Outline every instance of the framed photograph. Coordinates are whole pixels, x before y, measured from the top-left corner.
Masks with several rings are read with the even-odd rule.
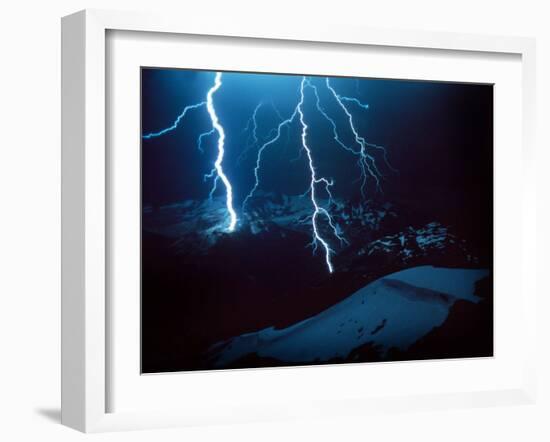
[[[145,66],[141,72],[141,218],[141,373],[177,372],[181,371],[493,356],[493,84],[190,70]]]
[[[63,43],[62,422],[85,432],[332,415],[429,408],[479,406],[532,402],[535,395],[534,331],[536,310],[534,212],[532,164],[534,97],[534,43],[531,39],[345,28],[277,27],[234,22],[226,23],[103,11],[83,11],[62,19]]]

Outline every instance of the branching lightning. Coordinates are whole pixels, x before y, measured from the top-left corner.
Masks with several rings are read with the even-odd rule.
[[[206,100],[198,103],[186,106],[182,112],[176,119],[172,125],[157,132],[152,132],[142,136],[143,139],[149,139],[159,137],[164,135],[176,129],[180,123],[185,117],[189,111],[200,108],[206,105]]]
[[[353,135],[355,148],[345,143],[340,135],[337,123],[322,106],[318,88],[309,78],[303,77],[300,84],[300,98],[290,117],[281,121],[276,128],[274,136],[259,147],[254,168],[254,185],[243,201],[243,210],[260,186],[260,172],[264,151],[280,140],[283,128],[291,125],[297,119],[302,127],[301,134],[301,148],[297,157],[291,161],[298,161],[305,151],[311,176],[310,186],[302,196],[310,195],[313,207],[313,213],[310,218],[313,231],[313,239],[311,244],[314,254],[320,243],[324,250],[326,265],[331,274],[334,269],[331,258],[334,252],[326,238],[322,235],[319,223],[320,219],[325,219],[332,235],[342,243],[346,242],[345,238],[340,234],[328,209],[320,205],[316,194],[320,189],[324,190],[328,197],[329,207],[333,199],[331,191],[334,181],[323,177],[318,178],[314,163],[313,155],[307,141],[308,126],[305,121],[303,106],[305,99],[305,88],[312,88],[315,98],[315,108],[331,126],[334,140],[336,144],[356,157],[360,172],[361,192],[364,197],[368,178],[370,177],[374,180],[377,190],[381,191],[381,185],[380,180],[382,175],[378,167],[374,156],[369,153],[368,149],[371,148],[383,151],[384,160],[391,170],[395,170],[388,162],[385,148],[368,142],[359,133],[354,122],[353,115],[346,104],[351,103],[364,110],[368,110],[369,106],[356,98],[339,95],[330,83],[327,77],[325,81],[326,88],[346,117],[349,129]],[[257,127],[257,107],[251,119],[253,128]]]
[[[282,133],[282,129],[286,126],[292,123],[296,117],[298,113],[298,104],[290,117],[280,122],[277,127],[275,132],[275,136],[267,141],[258,149],[255,167],[254,168],[255,183],[253,187],[245,198],[243,202],[243,209],[247,203],[252,197],[259,186],[259,172],[261,165],[262,156],[265,149],[274,144],[280,139]]]
[[[320,233],[318,223],[318,217],[323,214],[327,219],[330,226],[337,237],[342,240],[338,233],[336,228],[328,211],[319,205],[316,199],[316,185],[322,185],[330,196],[330,187],[334,184],[325,178],[318,178],[315,169],[311,150],[308,145],[307,140],[307,133],[308,127],[305,121],[303,109],[304,97],[304,85],[308,82],[303,76],[300,91],[300,100],[296,108],[302,128],[301,137],[302,146],[307,155],[311,178],[309,191],[314,210],[311,220],[313,229],[313,239],[312,243],[315,251],[319,241],[324,249],[325,253],[325,259],[329,272],[332,273],[334,269],[331,259],[331,255],[333,251],[328,243]]]
[[[339,95],[331,85],[329,80],[327,77],[325,80],[327,88],[333,95],[336,100],[345,113],[348,118],[350,127],[355,137],[355,141],[361,148],[361,154],[363,158],[365,166],[369,171],[370,174],[372,172],[368,164],[371,163],[377,178],[382,176],[377,167],[374,158],[370,155],[367,154],[366,148],[369,147],[382,151],[384,160],[389,169],[396,173],[398,172],[388,161],[386,149],[382,146],[367,142],[364,137],[361,137],[355,127],[352,114],[343,103],[348,102],[354,103],[367,111],[369,108],[368,104],[365,104],[356,98]],[[379,181],[377,179],[377,187],[380,189]],[[371,174],[374,178],[375,176]]]
[[[368,111],[370,106],[357,98],[339,94],[327,77],[322,84],[305,76],[301,78],[298,101],[288,118],[283,117],[272,101],[270,104],[279,122],[267,134],[259,135],[258,114],[266,104],[262,100],[257,104],[244,130],[248,135],[247,141],[237,160],[240,166],[250,151],[257,148],[253,170],[254,184],[243,200],[242,207],[244,211],[260,186],[260,175],[266,150],[280,142],[284,129],[288,138],[293,127],[298,126],[300,135],[299,154],[293,161],[297,161],[304,157],[309,171],[309,186],[302,196],[311,198],[312,214],[299,222],[310,222],[312,229],[312,240],[309,244],[315,254],[320,247],[323,251],[325,262],[329,272],[334,273],[332,258],[335,252],[330,242],[348,243],[340,231],[330,212],[333,201],[332,189],[335,180],[320,176],[315,164],[314,153],[308,139],[310,128],[306,120],[306,113],[304,107],[306,100],[306,89],[311,89],[314,99],[314,108],[330,126],[333,140],[336,145],[355,157],[359,171],[360,191],[364,198],[368,179],[373,179],[377,191],[381,191],[381,180],[383,176],[376,161],[375,152],[382,155],[385,164],[392,172],[397,172],[388,161],[386,149],[382,146],[367,142],[359,132],[352,110]],[[223,168],[226,133],[220,122],[214,105],[213,96],[222,86],[222,73],[217,72],[212,87],[208,90],[205,101],[186,106],[170,127],[144,135],[142,139],[150,139],[164,135],[176,129],[189,111],[205,107],[211,120],[211,129],[200,134],[197,141],[197,147],[202,153],[204,140],[217,134],[217,155],[212,168],[204,177],[204,181],[213,180],[208,199],[212,199],[220,183],[224,185],[226,200],[226,208],[229,220],[227,228],[227,232],[233,232],[237,226],[238,218],[234,206],[233,187]],[[342,127],[338,122],[338,114],[348,122]],[[336,104],[335,111],[329,113],[327,106],[332,103]],[[346,142],[345,130],[351,141]],[[326,195],[325,203],[319,195]],[[355,89],[359,92],[358,82]]]
[[[245,147],[240,154],[237,160],[239,166],[244,161],[251,150],[258,146],[260,142],[260,136],[258,133],[258,113],[262,107],[266,106],[264,102],[260,101],[255,108],[245,127],[244,131],[249,133]],[[272,100],[269,104],[279,121],[283,121],[284,119]],[[273,128],[269,132],[263,139],[270,139],[275,133],[277,129]]]
[[[157,132],[153,132],[142,136],[143,139],[149,139],[162,136],[176,129],[186,115],[188,111],[206,106],[212,125],[212,129],[199,135],[197,142],[198,149],[203,152],[202,142],[205,137],[218,133],[218,140],[217,144],[218,152],[216,159],[214,163],[214,167],[210,173],[205,175],[205,180],[209,178],[213,178],[213,185],[209,195],[210,200],[217,188],[218,181],[221,180],[225,186],[226,194],[226,206],[229,217],[228,232],[234,232],[238,220],[237,215],[233,207],[233,190],[230,182],[223,169],[223,162],[225,151],[225,132],[223,127],[220,123],[215,108],[213,100],[213,95],[222,85],[222,72],[216,72],[214,84],[207,92],[206,101],[202,101],[198,103],[186,106],[182,112],[176,119],[172,125]]]
[[[204,150],[202,146],[202,141],[204,138],[214,134],[216,131],[214,128],[210,130],[210,131],[202,133],[199,135],[197,145],[198,148],[201,153],[204,153]]]
[[[228,229],[229,233],[235,229],[237,222],[237,216],[233,206],[233,192],[231,184],[224,172],[222,166],[225,150],[225,132],[222,125],[220,123],[213,104],[213,94],[221,87],[222,83],[221,79],[222,75],[220,71],[216,73],[214,86],[208,91],[207,98],[207,110],[210,115],[214,129],[218,132],[218,155],[214,164],[217,173],[217,177],[222,181],[226,189],[226,205],[230,218]],[[218,182],[216,178],[215,183]]]
[[[326,86],[348,118],[350,128],[354,136],[355,142],[360,148],[359,152],[355,153],[359,155],[358,164],[361,171],[361,191],[364,196],[367,179],[367,174],[375,180],[377,190],[381,191],[380,181],[381,173],[380,173],[373,157],[367,153],[366,149],[368,145],[365,139],[360,136],[354,124],[353,117],[344,102],[346,101],[357,102],[363,109],[368,109],[368,105],[363,104],[358,100],[340,96],[330,84],[329,78],[325,78]]]

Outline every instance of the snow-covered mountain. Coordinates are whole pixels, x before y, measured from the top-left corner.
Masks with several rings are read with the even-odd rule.
[[[257,233],[268,230],[272,225],[293,230],[310,232],[310,222],[313,208],[309,196],[305,195],[293,195],[295,196],[267,194],[259,192],[249,203],[246,208],[245,216],[252,232]],[[319,199],[320,205],[326,208],[331,215],[334,224],[340,233],[351,234],[355,233],[359,230],[366,231],[378,231],[386,220],[398,217],[390,203],[377,204],[371,200],[367,200],[354,204],[350,204],[338,199],[327,200]]]
[[[217,196],[211,200],[188,200],[165,206],[143,208],[143,245],[150,250],[148,266],[156,272],[156,280],[145,274],[144,284],[153,284],[156,290],[151,296],[166,298],[182,308],[187,320],[183,321],[181,311],[157,313],[175,331],[197,345],[179,353],[166,344],[177,365],[194,369],[290,365],[360,361],[370,361],[487,355],[491,352],[492,293],[490,275],[486,249],[472,247],[477,242],[462,237],[457,229],[425,214],[416,214],[413,204],[372,201],[323,200],[322,204],[330,211],[335,226],[345,242],[339,243],[328,229],[323,231],[331,244],[334,273],[328,274],[323,254],[312,250],[311,201],[307,196],[258,193],[244,208],[238,208],[239,222],[235,231],[228,234],[225,198]],[[475,295],[476,283],[481,279],[479,297]],[[200,318],[211,320],[207,327]]]
[[[209,358],[215,367],[222,368],[231,365],[246,357],[265,358],[293,364],[331,361],[335,359],[346,360],[358,349],[368,346],[383,354],[393,348],[405,350],[436,327],[444,323],[453,304],[458,300],[465,300],[476,304],[480,299],[475,294],[476,283],[489,275],[489,271],[481,269],[455,269],[420,266],[391,274],[375,280],[340,302],[316,315],[282,329],[268,328],[234,337],[218,343],[209,349]]]
[[[346,242],[337,241],[330,232],[326,231],[325,235],[336,254],[337,269],[348,271],[358,261],[370,261],[369,257],[388,257],[405,265],[414,265],[414,258],[426,257],[432,254],[452,253],[456,256],[461,256],[461,261],[468,264],[477,264],[477,257],[468,248],[466,242],[458,238],[449,227],[435,221],[421,225],[402,225],[396,208],[390,202],[380,203],[368,200],[352,204],[336,199],[320,201],[330,212],[334,225]],[[187,252],[205,253],[228,235],[225,229],[228,221],[224,197],[217,197],[210,200],[186,200],[179,203],[156,208],[146,207],[143,214],[143,230],[174,239],[175,244],[183,244]],[[312,208],[310,199],[306,196],[296,196],[266,194],[259,192],[240,212],[237,231],[232,235],[286,237],[291,231],[303,235],[303,247],[310,243],[312,231],[311,222]]]
[[[478,264],[478,259],[469,249],[466,241],[459,239],[456,235],[451,232],[449,228],[437,222],[431,222],[427,224],[419,227],[409,226],[405,229],[397,233],[385,235],[370,242],[364,247],[359,248],[357,255],[378,256],[390,256],[398,260],[404,264],[408,264],[415,259],[432,256],[435,254],[448,253],[452,252],[463,257],[464,261],[470,264]]]
[[[224,196],[203,200],[187,200],[157,208],[145,207],[143,212],[144,229],[171,237],[180,238],[191,234],[200,236],[214,242],[222,236],[227,222],[226,204]],[[238,228],[256,234],[279,228],[309,233],[311,229],[312,204],[309,197],[297,195],[292,196],[258,192],[249,202],[246,207],[240,210],[240,222]],[[387,218],[396,218],[397,216],[390,203],[386,203],[378,205],[369,200],[355,205],[344,204],[341,200],[319,200],[320,204],[328,209],[339,232],[359,230],[378,231]]]

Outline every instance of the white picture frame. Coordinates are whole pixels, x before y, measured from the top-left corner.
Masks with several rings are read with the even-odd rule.
[[[367,413],[374,409],[388,411],[495,405],[533,402],[536,394],[534,339],[526,342],[523,381],[509,388],[488,390],[479,389],[461,393],[440,392],[423,395],[408,395],[371,398],[327,398],[256,409],[240,404],[225,416],[205,411],[190,415],[184,411],[128,412],[108,412],[107,398],[110,386],[107,374],[111,356],[107,330],[110,313],[106,290],[109,231],[106,227],[110,201],[107,182],[106,85],[106,35],[108,31],[137,31],[170,34],[282,40],[290,42],[334,43],[344,45],[373,45],[382,48],[397,47],[407,49],[422,48],[446,51],[471,51],[481,56],[485,53],[515,54],[521,58],[522,88],[521,154],[522,208],[521,243],[521,256],[517,257],[521,270],[521,303],[523,314],[520,325],[528,336],[534,336],[536,311],[535,254],[534,118],[535,98],[535,41],[528,38],[381,30],[340,26],[287,25],[240,21],[221,21],[207,17],[171,17],[137,13],[87,10],[62,18],[62,346],[62,423],[78,430],[88,432],[189,425],[198,423],[239,422],[295,416],[319,416]]]

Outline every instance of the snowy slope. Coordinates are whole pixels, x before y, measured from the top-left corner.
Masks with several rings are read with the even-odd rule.
[[[197,235],[205,239],[205,245],[212,245],[221,237],[228,222],[225,197],[215,197],[206,201],[188,200],[160,207],[155,210],[149,206],[144,208],[143,221],[145,230],[169,237],[180,238],[190,235]],[[312,204],[309,198],[302,196],[275,195],[258,191],[256,195],[242,212],[240,216],[239,230],[249,230],[254,235],[276,229],[286,229],[311,234]],[[364,234],[365,228],[374,231],[379,230],[384,221],[397,216],[389,203],[379,206],[370,201],[366,201],[354,206],[347,206],[341,201],[335,199],[331,201],[319,199],[320,204],[330,210],[335,225],[340,232],[346,231],[352,236],[360,233]]]
[[[304,363],[316,361],[326,361],[336,358],[346,358],[355,349],[367,343],[378,346],[383,352],[394,346],[404,350],[430,331],[444,322],[453,304],[458,298],[478,303],[479,299],[474,295],[475,283],[489,274],[488,270],[438,268],[430,266],[421,266],[390,274],[367,285],[344,300],[317,315],[278,331],[272,327],[235,337],[215,345],[210,350],[210,356],[216,367],[223,367],[251,354],[290,363]]]

